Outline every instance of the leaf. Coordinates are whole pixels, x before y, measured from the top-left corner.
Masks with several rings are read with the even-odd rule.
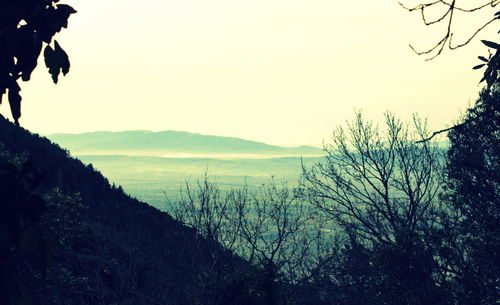
[[[481,40],[482,43],[491,48],[498,49],[500,49],[500,45],[494,42],[486,40]]]
[[[482,56],[478,56],[479,59],[484,62],[488,63],[488,59],[486,59],[486,58]]]
[[[54,83],[57,84],[60,71],[60,66],[58,62],[57,56],[55,52],[50,46],[51,45],[47,45],[44,51],[44,57],[46,66],[49,70],[49,72],[51,75]]]
[[[13,80],[9,86],[8,95],[11,112],[14,119],[16,125],[19,125],[18,119],[20,118],[21,114],[21,101],[22,99],[19,93],[21,89],[17,83],[17,82]]]
[[[475,70],[482,68],[482,67],[486,65],[484,64],[479,64],[481,65],[477,65],[472,68]]]
[[[71,6],[65,4],[61,4],[56,6],[55,10],[53,11],[54,13],[51,19],[52,24],[54,32],[54,33],[58,32],[63,28],[67,28],[68,24],[68,20],[71,14],[76,13],[76,9],[75,11]]]
[[[54,50],[56,54],[58,62],[64,76],[68,73],[70,68],[70,64],[68,56],[66,52],[62,49],[57,41],[55,41],[55,48]]]
[[[44,51],[45,63],[49,70],[49,72],[52,76],[53,81],[57,84],[59,74],[62,70],[63,75],[65,75],[69,72],[70,64],[68,56],[66,52],[62,49],[57,41],[55,41],[55,46],[53,50],[48,44]]]
[[[71,6],[62,4],[60,5],[47,7],[44,11],[44,13],[39,15],[35,22],[37,30],[42,40],[47,43],[50,43],[53,37],[56,33],[60,32],[62,28],[67,28],[68,24],[68,20],[70,15],[77,12]]]
[[[65,14],[69,15],[68,16],[74,13],[78,13],[77,12],[74,8],[69,5],[65,4],[58,4],[57,6],[57,10],[59,10]]]

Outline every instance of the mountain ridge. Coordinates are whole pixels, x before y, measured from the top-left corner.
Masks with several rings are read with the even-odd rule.
[[[99,154],[105,152],[117,153],[122,152],[150,152],[155,154],[168,153],[225,153],[248,154],[278,154],[301,155],[322,155],[322,150],[316,147],[305,145],[290,147],[277,146],[261,142],[232,137],[209,135],[181,131],[167,130],[158,132],[145,130],[131,130],[127,131],[100,131],[80,133],[57,133],[46,136],[51,140],[68,149],[74,154]]]

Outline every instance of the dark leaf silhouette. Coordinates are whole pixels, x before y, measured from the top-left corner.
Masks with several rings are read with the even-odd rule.
[[[478,56],[478,58],[482,61],[487,63],[488,62],[488,58],[487,60],[486,58],[482,56]]]
[[[19,93],[21,89],[17,83],[13,81],[10,86],[8,92],[8,94],[9,102],[13,118],[14,118],[16,124],[19,125],[18,121],[21,115],[20,104],[21,106],[21,99],[22,99]]]
[[[46,67],[48,68],[54,83],[56,83],[57,85],[58,80],[58,76],[60,72],[60,68],[56,53],[50,46],[51,45],[47,45],[45,48],[44,52],[44,56]]]
[[[481,40],[482,43],[487,46],[491,48],[498,49],[500,49],[500,45],[494,42],[486,40]]]
[[[12,115],[17,124],[21,113],[20,108],[21,97],[19,93],[20,89],[17,83],[20,79],[24,81],[29,81],[32,73],[36,67],[44,42],[47,46],[44,51],[45,62],[48,68],[54,83],[58,83],[58,77],[61,70],[64,76],[69,72],[70,65],[68,56],[58,43],[54,42],[54,49],[48,46],[52,41],[55,34],[68,26],[68,19],[70,15],[77,12],[71,6],[64,4],[59,4],[59,0],[31,1],[0,1],[0,103],[3,95],[8,92]]]
[[[55,47],[53,50],[48,44],[45,49],[44,52],[45,63],[53,80],[57,85],[59,73],[62,71],[63,75],[65,75],[69,72],[70,64],[68,56],[64,50],[60,46],[56,40],[55,43]]]
[[[484,64],[481,64],[474,66],[473,69],[476,70],[481,68],[486,65]]]
[[[62,49],[57,41],[55,41],[55,50],[54,50],[57,56],[58,61],[63,75],[65,75],[69,72],[70,66],[70,64],[68,56],[66,52]]]

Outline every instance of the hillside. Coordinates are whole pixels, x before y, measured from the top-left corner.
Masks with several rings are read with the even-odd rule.
[[[15,126],[0,116],[0,202],[3,211],[0,216],[0,304],[7,304],[237,304],[259,304],[258,297],[259,285],[253,281],[253,271],[239,259],[218,246],[196,235],[194,231],[173,220],[169,215],[126,195],[121,189],[109,184],[108,180],[90,166],[85,166],[78,160],[69,157],[67,152],[46,139]]]
[[[49,135],[48,138],[62,146],[70,150],[72,154],[79,155],[111,154],[158,155],[170,153],[216,154],[258,154],[281,155],[322,155],[321,149],[309,146],[302,146],[289,148],[271,145],[259,142],[251,141],[238,138],[204,135],[178,131],[163,131],[159,132],[143,131],[132,131],[112,132],[102,131],[100,132],[95,132],[76,134],[57,134]]]

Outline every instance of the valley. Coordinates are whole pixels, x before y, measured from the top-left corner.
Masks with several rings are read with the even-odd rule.
[[[301,164],[313,164],[321,158],[322,150],[312,146],[289,147],[274,146],[263,143],[234,138],[202,135],[180,132],[166,132],[130,131],[128,132],[102,132],[82,134],[57,134],[48,137],[85,163],[90,164],[105,175],[112,183],[122,186],[125,192],[138,199],[144,201],[161,210],[165,210],[167,200],[177,200],[180,189],[184,188],[186,183],[194,184],[207,173],[211,180],[215,180],[222,189],[247,185],[250,189],[269,182],[272,176],[279,181],[286,181],[291,185],[297,184],[301,171]]]

